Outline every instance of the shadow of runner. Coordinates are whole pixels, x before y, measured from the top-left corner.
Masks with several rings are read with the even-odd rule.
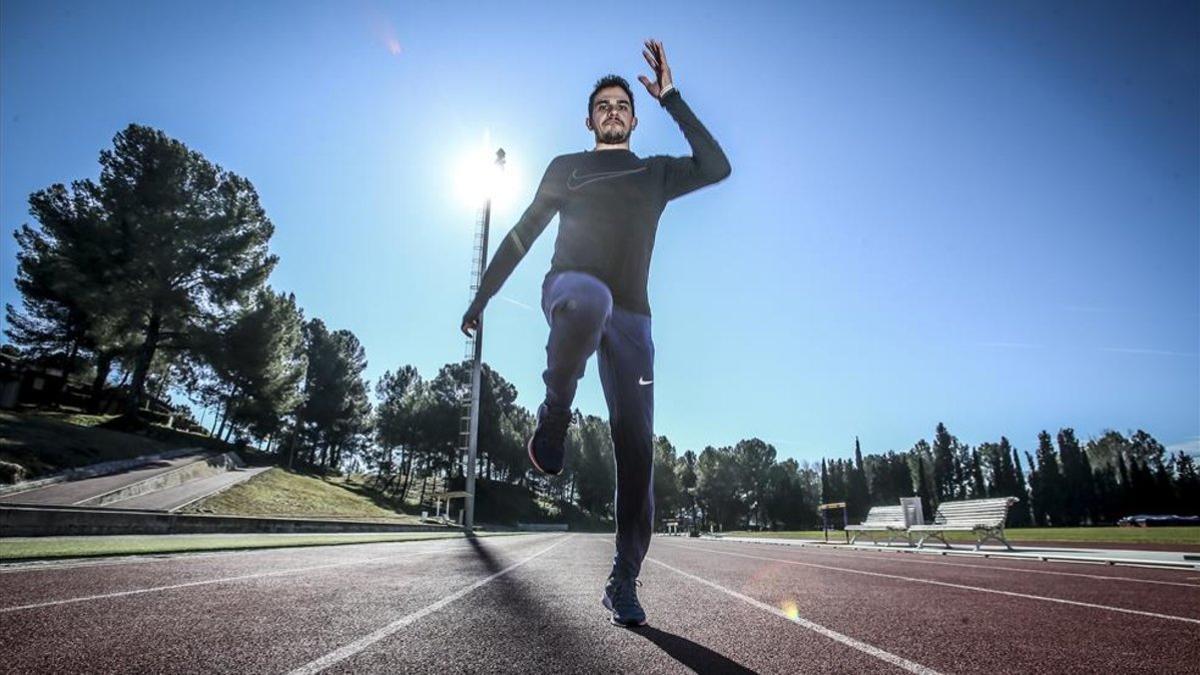
[[[560,609],[545,602],[544,597],[529,592],[528,588],[532,582],[513,577],[521,568],[498,578],[489,586],[501,594],[502,611],[514,617],[528,634],[535,634],[542,643],[555,646],[555,651],[569,659],[573,653],[590,655],[594,659],[601,659],[604,655],[587,636],[576,631],[564,630],[564,626],[570,626],[577,617],[566,616]],[[482,538],[466,535],[471,548],[490,575],[499,572],[513,563],[500,561]]]
[[[648,625],[630,631],[653,643],[682,665],[693,670],[701,675],[714,674],[752,674],[756,672],[743,666],[719,653],[683,637],[663,631]]]

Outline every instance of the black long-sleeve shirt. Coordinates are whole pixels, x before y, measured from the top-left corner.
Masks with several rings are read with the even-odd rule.
[[[642,159],[627,149],[590,151],[558,156],[550,162],[532,203],[502,242],[482,278],[480,289],[467,314],[477,314],[495,294],[556,213],[561,217],[550,274],[569,270],[589,273],[607,284],[616,306],[650,316],[647,288],[648,274],[659,218],[668,201],[727,177],[732,169],[723,151],[684,101],[675,88],[659,101],[677,122],[693,152],[691,157],[652,156]]]

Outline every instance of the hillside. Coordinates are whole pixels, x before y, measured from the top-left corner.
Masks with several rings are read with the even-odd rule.
[[[152,430],[152,436],[105,429],[98,426],[112,420],[111,416],[86,415],[69,413],[0,411],[0,461],[9,464],[4,475],[0,475],[0,484],[35,478],[82,466],[158,453],[181,447],[207,447],[217,441],[210,438],[166,429]]]
[[[419,522],[419,518],[395,510],[363,490],[336,479],[326,479],[298,474],[276,467],[230,489],[191,505],[184,512],[229,515],[283,517],[325,517]]]

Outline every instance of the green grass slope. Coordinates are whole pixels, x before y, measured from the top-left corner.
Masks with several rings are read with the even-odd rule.
[[[24,479],[31,479],[69,469],[112,460],[126,459],[187,446],[134,434],[97,428],[94,425],[108,421],[108,417],[64,414],[22,413],[0,410],[0,461],[21,465]]]
[[[268,470],[242,483],[187,507],[183,512],[228,515],[310,518],[383,519],[392,521],[417,523],[419,519],[380,505],[368,491],[350,486],[337,479],[326,479],[298,474],[277,467]]]

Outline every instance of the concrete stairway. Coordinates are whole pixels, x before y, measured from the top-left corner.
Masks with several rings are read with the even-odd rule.
[[[197,452],[167,459],[151,457],[147,462],[119,472],[74,480],[63,480],[24,491],[9,491],[0,497],[0,503],[11,504],[57,506],[83,506],[128,509],[174,511],[198,500],[246,480],[262,472],[265,468],[246,469],[236,453]]]

